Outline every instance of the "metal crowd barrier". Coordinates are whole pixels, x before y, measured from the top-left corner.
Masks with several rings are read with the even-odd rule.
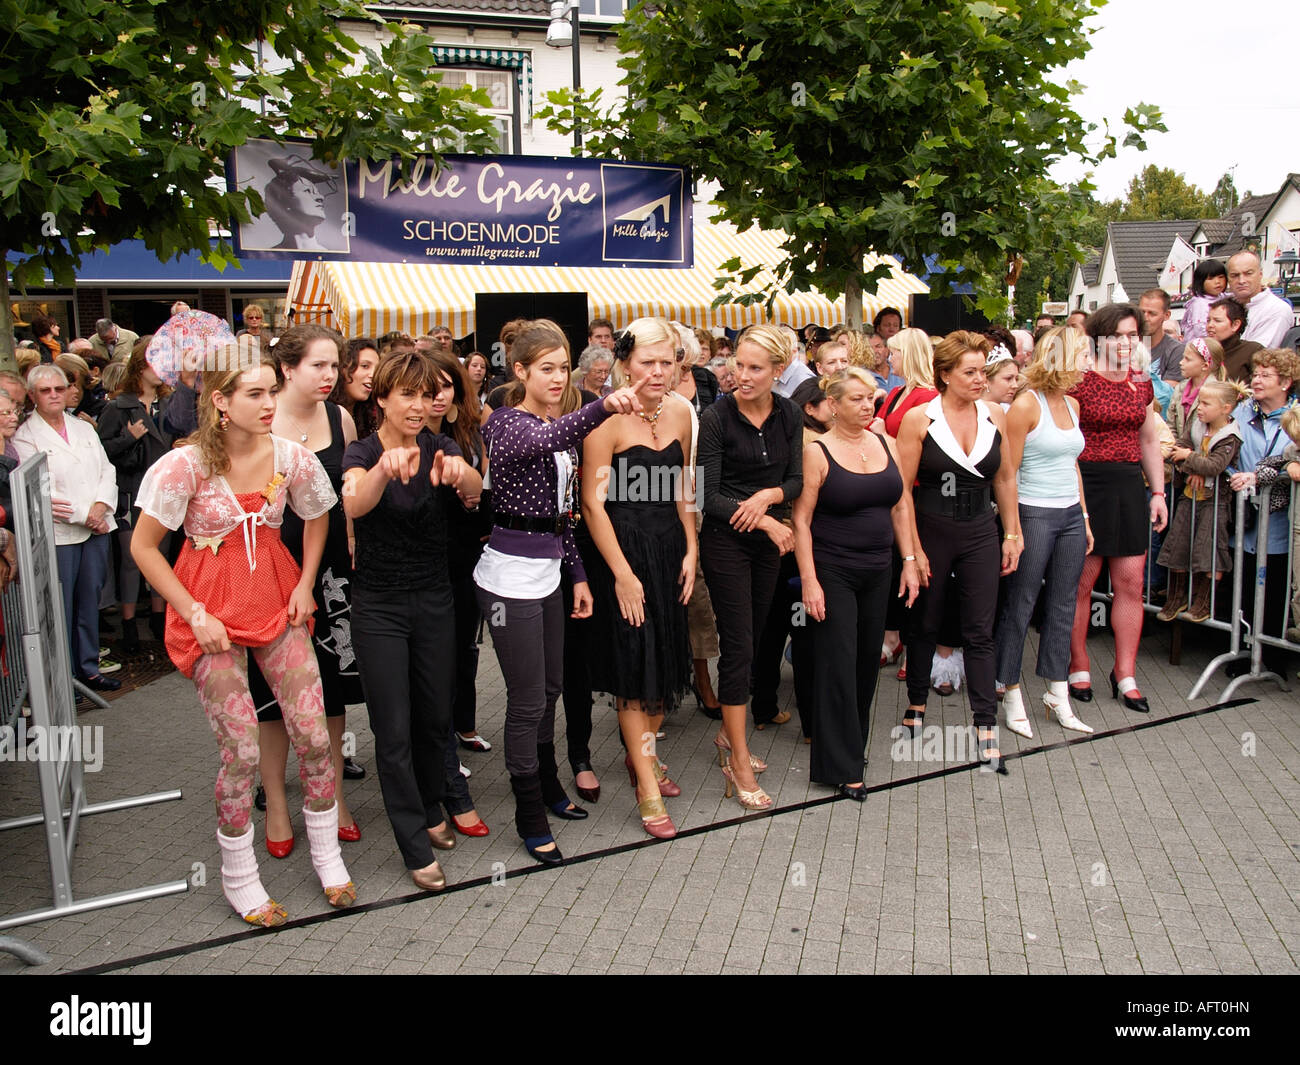
[[[1268,568],[1267,541],[1269,524],[1268,499],[1271,488],[1259,495],[1253,488],[1233,492],[1233,562],[1230,588],[1221,588],[1222,581],[1211,581],[1210,617],[1202,621],[1191,621],[1181,614],[1172,622],[1174,635],[1170,659],[1175,665],[1181,642],[1179,626],[1190,625],[1228,632],[1229,649],[1213,658],[1201,672],[1186,699],[1195,700],[1217,672],[1234,661],[1246,660],[1250,671],[1230,680],[1219,699],[1226,700],[1244,683],[1266,680],[1275,682],[1284,690],[1289,690],[1287,678],[1262,668],[1263,647],[1268,646],[1300,654],[1300,644],[1286,639],[1285,632],[1298,623],[1291,609],[1291,593],[1296,575],[1294,537],[1288,536],[1286,575],[1287,594],[1281,634],[1264,633],[1265,592]],[[1244,532],[1249,507],[1256,512],[1257,544],[1265,544],[1265,550],[1254,556],[1257,562],[1254,574],[1245,574]],[[1143,594],[1144,610],[1155,615],[1165,605],[1152,597],[1157,568],[1156,551],[1148,551]],[[1289,530],[1294,528],[1300,487],[1291,482],[1289,510],[1271,516],[1273,521],[1287,520]],[[1242,614],[1244,580],[1253,579],[1257,588],[1251,618]],[[1221,594],[1231,594],[1228,621],[1218,617]],[[1092,601],[1110,604],[1113,597],[1108,591],[1093,590]],[[1217,557],[1220,539],[1217,521],[1211,537],[1211,557]],[[1188,543],[1195,544],[1196,511],[1192,509]],[[1175,502],[1171,488],[1165,489],[1171,524]],[[1213,498],[1215,515],[1218,510],[1221,484],[1216,478]],[[1190,607],[1192,592],[1192,575],[1189,561],[1186,593]]]
[[[3,631],[0,635],[0,728],[16,728],[21,710],[27,697],[28,687],[22,644],[22,619],[20,593],[17,584],[11,583],[0,596],[0,613],[3,619]]]
[[[1252,500],[1257,509],[1257,550],[1257,562],[1253,616],[1250,622],[1250,667],[1248,672],[1232,680],[1224,690],[1221,700],[1229,699],[1241,685],[1265,680],[1274,681],[1283,692],[1291,690],[1286,677],[1262,668],[1263,647],[1268,646],[1300,654],[1300,644],[1287,639],[1284,634],[1294,623],[1291,607],[1294,587],[1295,561],[1294,554],[1295,538],[1291,532],[1300,513],[1297,509],[1297,484],[1290,481],[1290,496],[1287,510],[1271,517],[1269,510],[1271,488],[1260,494],[1252,493]],[[1264,633],[1268,563],[1268,529],[1271,521],[1286,520],[1288,532],[1287,540],[1285,596],[1280,635]],[[1189,698],[1193,698],[1199,689],[1195,689]]]

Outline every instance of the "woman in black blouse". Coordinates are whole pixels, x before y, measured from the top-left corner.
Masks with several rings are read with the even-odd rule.
[[[730,798],[733,784],[739,789],[739,804],[749,809],[767,809],[773,801],[758,787],[755,773],[767,767],[749,754],[745,725],[750,675],[757,639],[774,593],[781,556],[793,550],[793,532],[782,520],[789,512],[789,504],[802,490],[802,415],[790,401],[771,392],[773,384],[789,363],[791,349],[785,334],[775,326],[752,326],[739,337],[733,357],[736,390],[704,411],[700,421],[698,449],[705,517],[700,537],[702,565],[717,614],[721,650],[718,692],[723,714],[723,730],[715,739]]]
[[[436,369],[427,356],[413,350],[385,355],[376,370],[372,388],[381,416],[377,432],[348,446],[344,461],[344,505],[355,526],[356,548],[352,611],[352,636],[375,740],[381,790],[400,851],[417,887],[440,891],[447,883],[431,848],[452,849],[456,840],[443,815],[445,746],[450,741],[452,691],[445,681],[455,667],[455,624],[447,561],[447,507],[458,505],[450,490],[455,489],[466,507],[478,506],[483,478],[465,462],[452,438],[421,431],[432,408]]]

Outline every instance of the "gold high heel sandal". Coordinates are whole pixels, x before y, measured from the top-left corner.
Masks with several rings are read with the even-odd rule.
[[[731,798],[734,790],[739,804],[744,808],[754,810],[768,810],[773,804],[773,800],[760,788],[753,791],[747,791],[741,788],[736,781],[732,768],[729,764],[722,767],[722,772],[727,782],[724,798]]]
[[[724,733],[720,732],[714,736],[714,745],[718,749],[719,761],[719,766],[729,765],[729,757],[732,749],[729,742]],[[750,753],[749,758],[751,770],[756,774],[761,773],[768,768],[768,764]]]

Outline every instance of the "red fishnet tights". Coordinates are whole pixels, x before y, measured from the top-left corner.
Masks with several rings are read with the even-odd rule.
[[[1111,623],[1115,636],[1114,674],[1117,680],[1134,676],[1143,620],[1142,588],[1145,555],[1117,557],[1105,559],[1090,554],[1085,560],[1077,591],[1076,607],[1071,637],[1071,655],[1069,668],[1071,673],[1089,671],[1087,638],[1092,607],[1091,594],[1099,576],[1103,562],[1108,562],[1113,598],[1111,609]]]

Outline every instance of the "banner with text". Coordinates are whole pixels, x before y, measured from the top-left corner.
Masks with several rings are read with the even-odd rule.
[[[448,155],[440,172],[426,156],[407,163],[346,160],[332,167],[311,158],[308,145],[252,140],[234,152],[226,167],[231,187],[259,191],[267,211],[247,225],[233,224],[236,253],[243,258],[595,267],[690,268],[693,264],[691,176],[687,167],[582,158]]]

